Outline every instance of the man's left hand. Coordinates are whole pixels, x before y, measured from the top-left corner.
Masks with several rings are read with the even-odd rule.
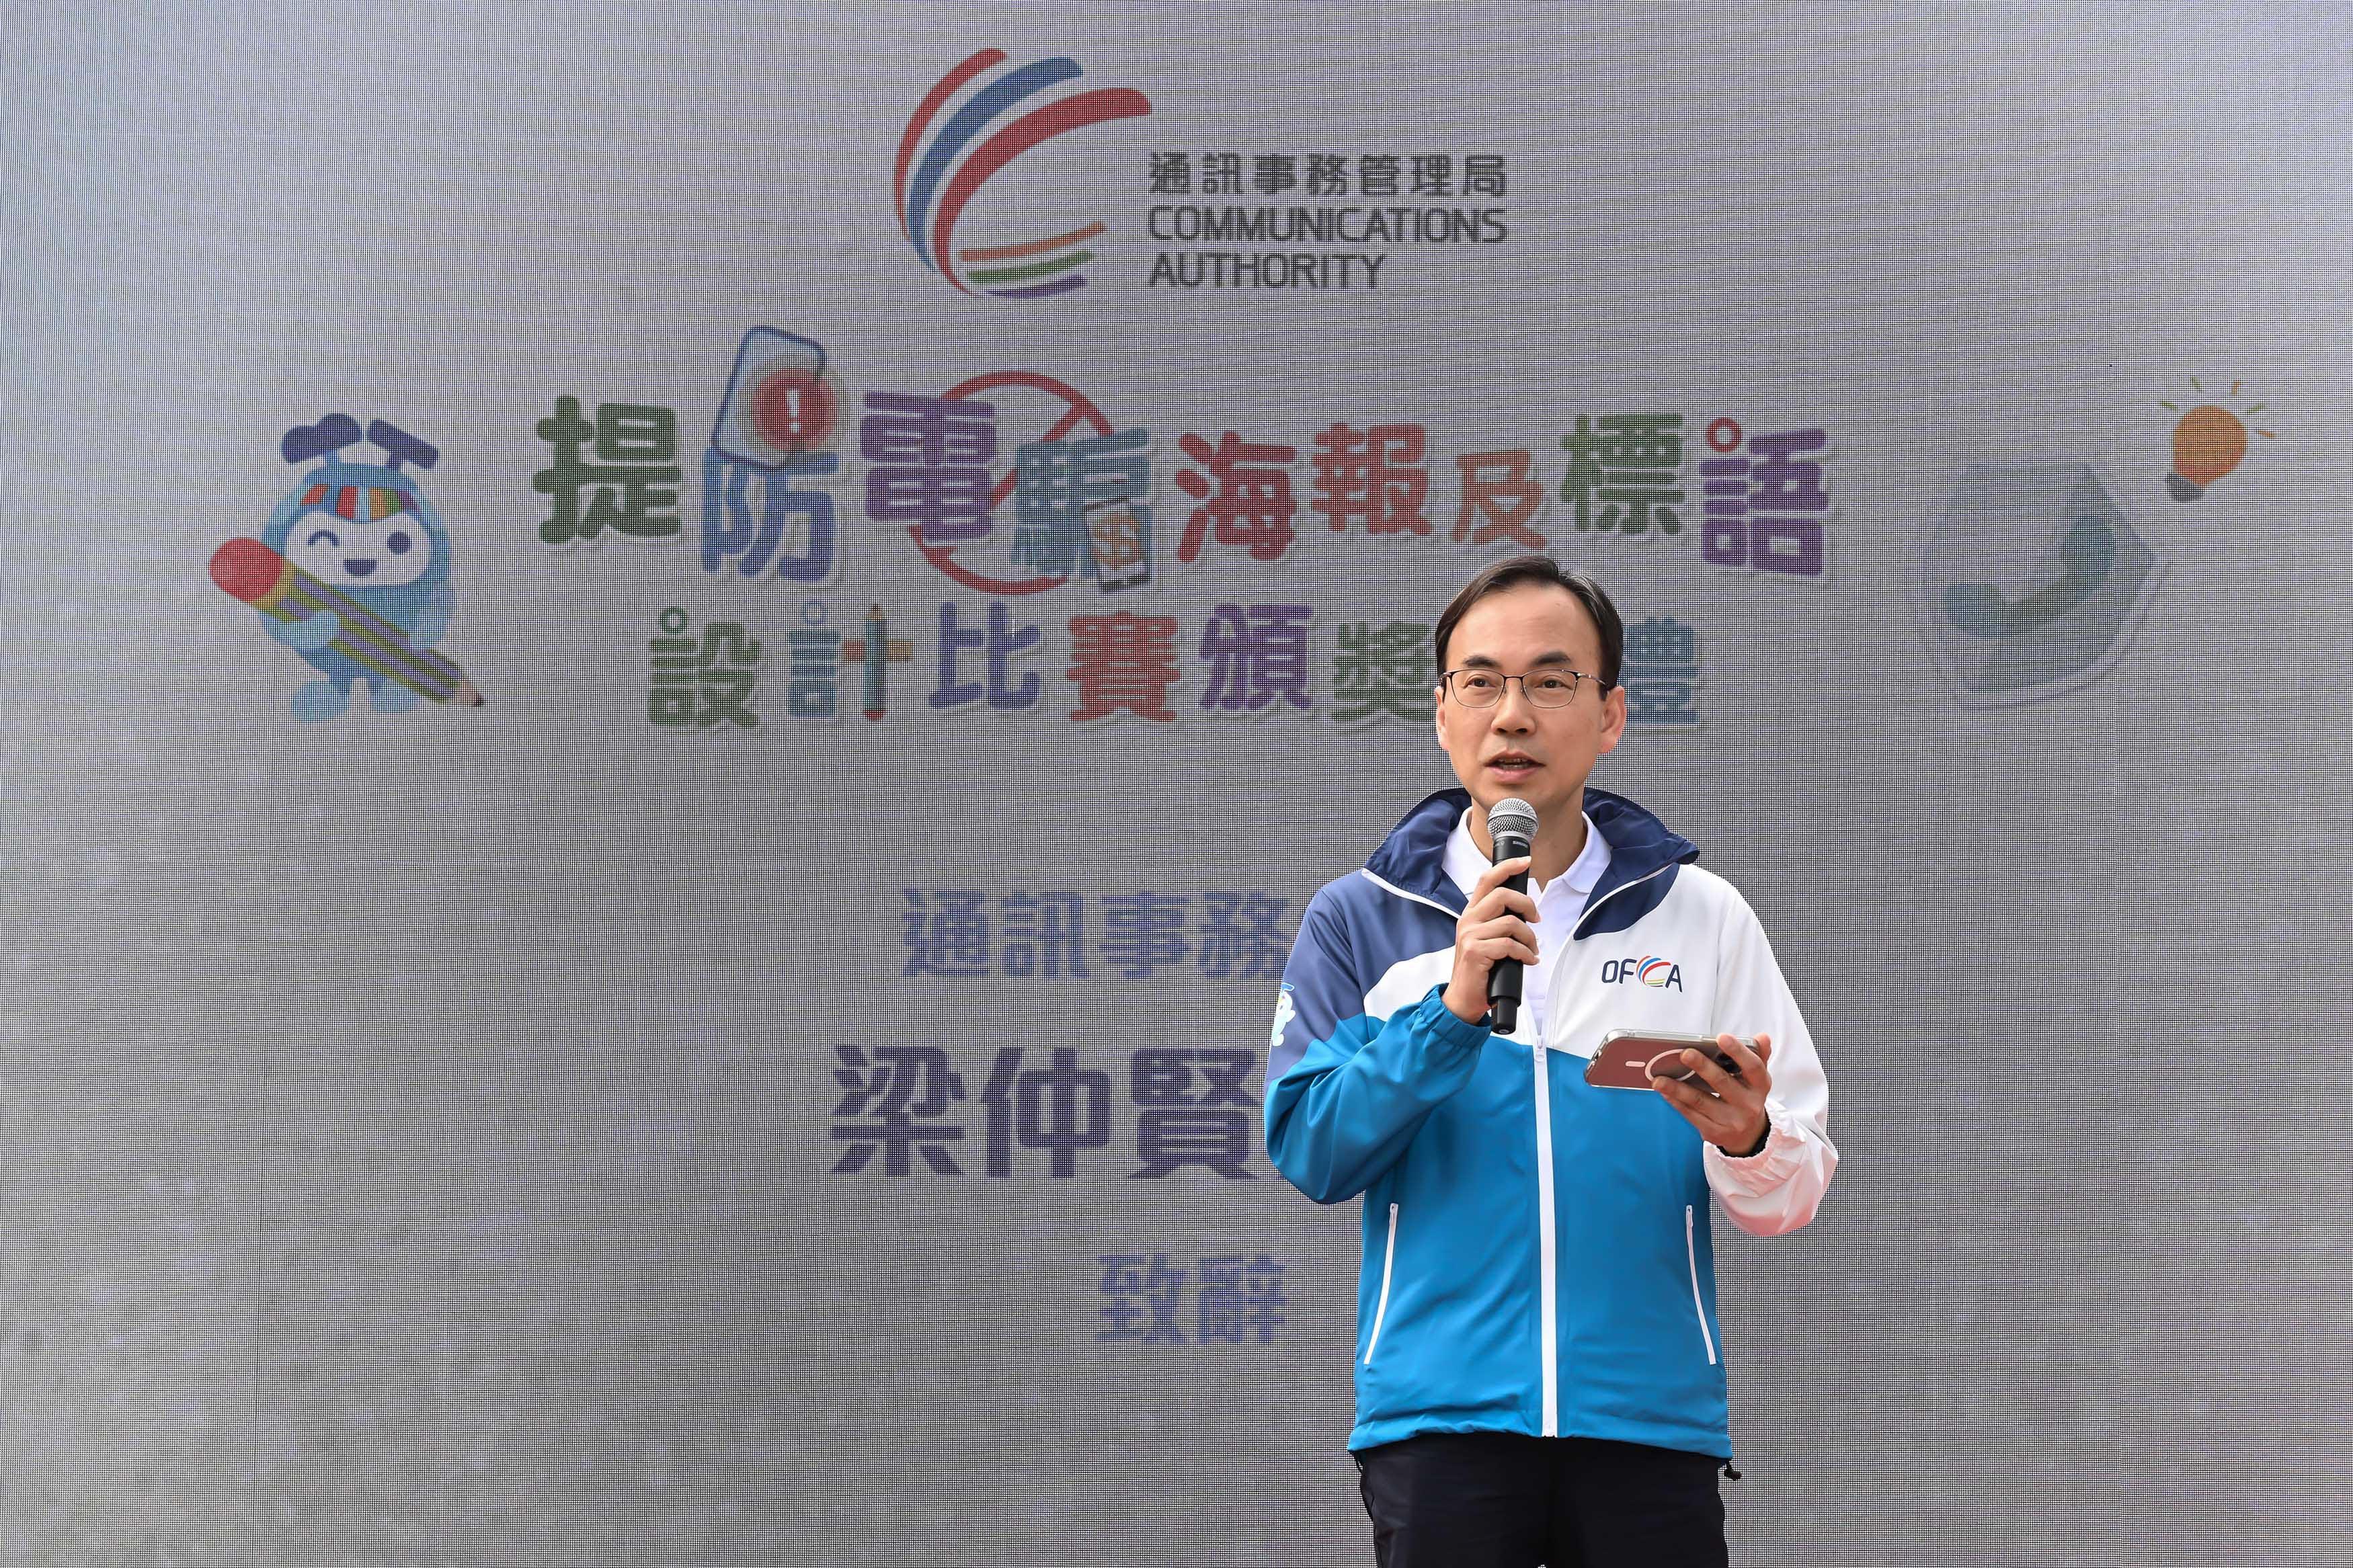
[[[1652,1079],[1652,1084],[1707,1141],[1730,1156],[1746,1155],[1760,1147],[1770,1125],[1765,1100],[1772,1083],[1766,1064],[1772,1049],[1769,1035],[1755,1036],[1754,1047],[1731,1034],[1721,1034],[1715,1038],[1719,1049],[1740,1066],[1739,1077],[1725,1071],[1709,1053],[1687,1048],[1680,1054],[1684,1065],[1696,1070],[1696,1079]]]

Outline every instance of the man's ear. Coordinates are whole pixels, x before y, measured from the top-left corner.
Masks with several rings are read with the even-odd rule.
[[[1625,689],[1620,683],[1603,697],[1605,712],[1599,753],[1605,754],[1613,750],[1622,738],[1627,723]]]

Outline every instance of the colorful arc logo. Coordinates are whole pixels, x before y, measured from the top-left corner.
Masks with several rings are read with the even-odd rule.
[[[1105,230],[1100,221],[1027,242],[953,251],[956,222],[984,183],[1022,153],[1062,133],[1110,121],[1148,115],[1152,105],[1142,93],[1127,87],[1091,89],[1049,101],[997,124],[1035,97],[1081,77],[1082,68],[1069,58],[1050,58],[1008,71],[982,85],[934,128],[946,104],[1008,58],[1003,51],[987,47],[965,59],[934,84],[907,123],[894,162],[894,202],[900,226],[921,259],[962,292],[1013,299],[1037,298],[1075,290],[1088,281],[1081,268],[1095,256],[1085,245]]]
[[[1641,983],[1654,988],[1663,988],[1675,967],[1672,962],[1664,958],[1647,956],[1640,961],[1637,976]]]

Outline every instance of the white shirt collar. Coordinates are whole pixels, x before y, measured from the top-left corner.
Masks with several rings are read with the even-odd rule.
[[[1541,903],[1558,886],[1581,907],[1605,871],[1609,859],[1609,847],[1588,814],[1583,814],[1586,829],[1585,846],[1574,862],[1552,884],[1539,884],[1531,878],[1530,891]],[[1467,900],[1493,862],[1479,849],[1469,826],[1469,809],[1465,810],[1451,831],[1444,850],[1443,869]]]

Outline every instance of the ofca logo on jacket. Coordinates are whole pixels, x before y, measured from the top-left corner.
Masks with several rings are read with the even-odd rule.
[[[1600,970],[1600,981],[1612,984],[1635,981],[1655,989],[1672,989],[1680,992],[1683,989],[1680,967],[1675,962],[1663,957],[1645,955],[1641,958],[1606,961]]]

